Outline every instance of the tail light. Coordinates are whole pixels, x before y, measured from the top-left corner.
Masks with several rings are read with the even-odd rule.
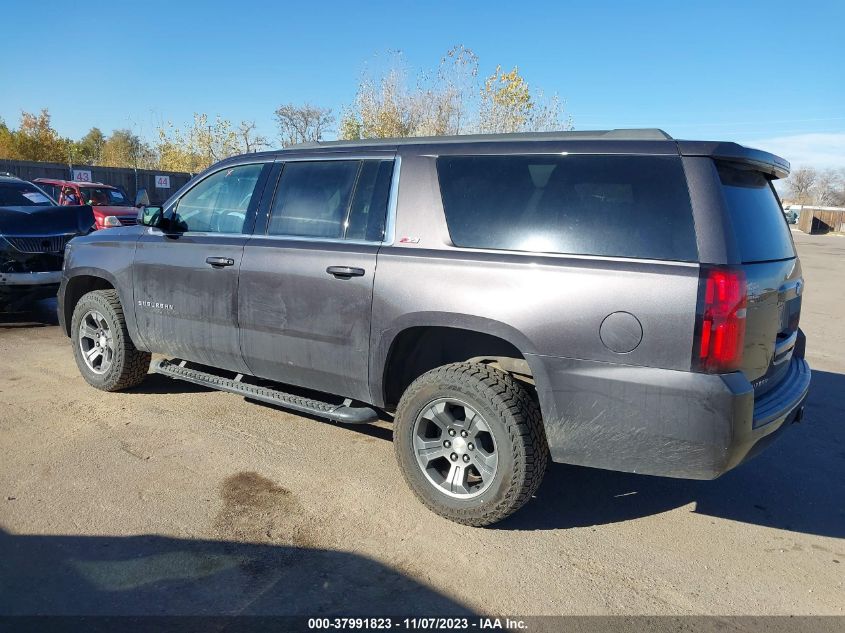
[[[745,276],[742,270],[720,267],[702,266],[700,279],[699,302],[693,358],[693,364],[698,370],[710,373],[724,373],[738,370],[742,360],[746,322],[747,288]]]

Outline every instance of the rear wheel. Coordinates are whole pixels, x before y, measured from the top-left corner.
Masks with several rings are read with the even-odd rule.
[[[539,487],[547,465],[548,450],[538,405],[523,386],[509,375],[481,364],[457,363],[436,368],[415,380],[404,394],[398,407],[394,425],[394,448],[403,475],[410,488],[425,505],[441,516],[460,523],[476,526],[488,525],[504,519],[525,504]]]
[[[81,298],[74,309],[71,324],[71,335],[75,359],[81,373],[89,384],[104,391],[117,391],[135,386],[144,380],[149,368],[151,354],[137,349],[129,337],[122,308],[117,291],[113,290],[99,290],[88,293]]]

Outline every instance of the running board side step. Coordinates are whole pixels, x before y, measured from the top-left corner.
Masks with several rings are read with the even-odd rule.
[[[152,368],[154,372],[177,379],[219,390],[233,393],[256,400],[283,407],[294,411],[306,413],[347,424],[363,424],[377,421],[379,416],[376,410],[365,406],[351,406],[351,400],[347,399],[341,404],[334,404],[285,392],[270,388],[243,382],[240,373],[234,380],[189,367],[186,361],[163,359],[153,363]]]

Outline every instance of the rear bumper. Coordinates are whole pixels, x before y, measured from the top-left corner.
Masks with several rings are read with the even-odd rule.
[[[551,453],[553,461],[636,473],[694,479],[712,479],[735,467],[761,450],[787,425],[800,419],[811,378],[810,368],[803,358],[792,357],[788,374],[779,385],[755,401],[753,388],[742,373],[713,375],[531,355],[528,359],[535,377]]]

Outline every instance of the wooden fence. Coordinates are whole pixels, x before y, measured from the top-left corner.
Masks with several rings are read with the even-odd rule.
[[[66,164],[5,159],[0,159],[0,172],[8,172],[22,179],[31,181],[37,178],[46,178],[72,180],[73,170],[84,170],[90,172],[92,181],[104,183],[122,188],[134,202],[138,190],[146,189],[152,204],[161,204],[190,179],[192,175],[187,173],[111,167],[76,165],[71,166]],[[163,188],[162,184],[170,184]]]
[[[804,232],[810,234],[818,234],[832,232],[845,232],[845,208],[802,206],[798,223],[798,228]]]

